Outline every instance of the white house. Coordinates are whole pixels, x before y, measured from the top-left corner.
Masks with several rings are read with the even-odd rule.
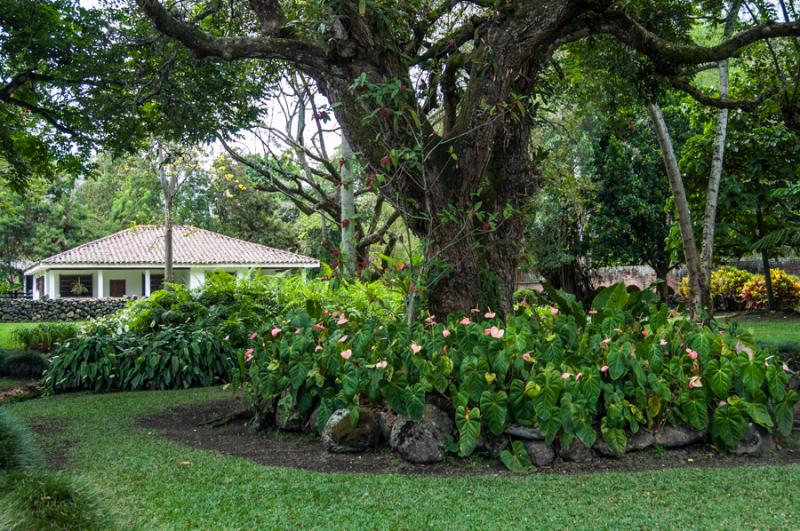
[[[145,225],[125,230],[76,247],[32,264],[24,272],[24,276],[33,278],[33,298],[98,297],[147,296],[162,286],[164,269],[164,227],[159,225]],[[224,271],[241,276],[253,270],[267,273],[299,268],[318,268],[319,261],[310,257],[245,241],[195,227],[175,225],[173,229],[173,259],[175,282],[194,288],[202,285],[208,272]]]

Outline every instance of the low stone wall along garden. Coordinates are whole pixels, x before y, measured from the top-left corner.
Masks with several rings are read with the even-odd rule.
[[[57,321],[83,321],[107,315],[123,308],[127,302],[125,299],[109,298],[98,299],[92,298],[85,299],[57,299],[53,300],[5,299],[0,299],[0,322],[34,322]]]

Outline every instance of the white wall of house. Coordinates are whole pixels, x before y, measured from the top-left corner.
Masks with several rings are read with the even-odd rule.
[[[125,296],[137,296],[150,295],[145,291],[146,276],[150,275],[163,274],[163,269],[146,269],[51,269],[35,275],[34,280],[33,298],[36,300],[44,298],[56,299],[61,298],[60,289],[60,276],[65,275],[89,275],[93,276],[91,297],[111,297],[111,280],[125,280]],[[189,270],[183,269],[175,269],[175,281],[179,284],[189,284]],[[35,279],[44,277],[44,292],[40,294]]]

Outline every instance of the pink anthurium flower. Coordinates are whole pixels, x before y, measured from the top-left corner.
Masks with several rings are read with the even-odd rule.
[[[600,344],[606,346],[610,344],[612,340],[610,340],[612,339],[607,337],[600,341]]]
[[[783,363],[782,367],[784,371],[784,372],[789,373],[791,372],[789,367],[787,363]]]
[[[558,308],[551,306],[549,309],[551,316],[555,316],[558,315],[559,311]]]
[[[688,385],[688,389],[704,387],[702,386],[701,380],[699,376],[692,376],[689,380]]]
[[[422,349],[422,346],[415,342],[412,342],[411,345],[411,349],[414,354],[415,354],[419,353]]]
[[[272,337],[276,337],[277,335],[281,333],[282,329],[278,327],[276,327],[272,329],[271,332]]]
[[[609,366],[604,364],[600,369],[601,372],[604,373],[608,372]]]
[[[345,324],[349,321],[343,313],[339,318],[336,324],[340,326]]]
[[[253,332],[249,337],[249,340],[255,340],[257,337],[257,332]]]
[[[578,372],[575,377],[576,382],[577,381],[581,379],[582,375],[582,373],[580,372]]]
[[[384,369],[388,366],[388,362],[385,360],[379,361],[381,362],[376,363],[375,367],[379,369]]]
[[[499,328],[495,326],[490,327],[492,328],[488,328],[484,329],[484,335],[489,335],[494,338],[497,339],[502,338],[504,335],[505,330]]]
[[[645,338],[649,336],[649,332],[646,330],[642,330],[642,334]]]
[[[696,360],[698,357],[698,353],[690,348],[686,348],[686,354],[687,352],[689,358],[693,360]]]
[[[450,336],[451,334],[451,333],[448,329],[444,329],[442,332],[442,336],[446,338]]]
[[[250,348],[245,351],[244,358],[245,362],[250,362],[253,358],[254,348]]]
[[[491,309],[484,314],[484,318],[489,319],[491,319],[495,317],[496,315],[496,313],[491,311]]]
[[[348,360],[350,359],[352,355],[352,351],[351,349],[347,349],[347,350],[342,351],[340,355],[344,360]]]
[[[342,335],[338,340],[339,343],[341,343],[345,342],[348,338],[348,336],[346,335]]]
[[[588,312],[589,315],[594,315],[598,314],[598,311],[595,309],[590,309]]]
[[[480,312],[479,308],[473,308],[469,311],[472,313],[478,313]]]
[[[294,334],[297,335],[301,333],[301,329],[299,328],[295,328],[294,330]]]
[[[660,346],[667,346],[668,342],[664,339],[662,337],[659,342]]]
[[[563,372],[561,376],[563,380],[567,380],[570,378],[571,374],[568,372]]]
[[[460,321],[458,322],[463,325],[467,325],[471,324],[471,320],[467,317],[465,317]]]
[[[525,362],[530,363],[533,361],[532,357],[531,357],[529,352],[527,352],[522,355],[522,358]]]
[[[317,344],[315,348],[315,352],[319,352],[323,350],[323,349],[322,345],[318,344]]]
[[[435,324],[436,320],[436,319],[435,315],[431,315],[425,319],[425,323],[430,324]]]
[[[315,329],[319,331],[324,331],[325,329],[325,328],[324,324],[320,323],[316,323],[314,326]]]

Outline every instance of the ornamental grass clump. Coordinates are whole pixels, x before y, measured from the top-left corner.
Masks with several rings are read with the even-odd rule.
[[[24,424],[6,408],[0,407],[0,473],[5,473],[11,471],[35,466],[40,463],[40,458],[33,443],[32,435]]]
[[[433,316],[410,327],[401,321],[361,320],[344,312],[313,308],[294,311],[254,332],[237,357],[237,382],[261,408],[294,408],[304,420],[313,417],[320,432],[333,412],[341,408],[356,412],[364,403],[419,420],[428,401],[447,402],[458,430],[458,442],[452,449],[462,456],[472,455],[482,434],[502,436],[511,424],[536,428],[548,444],[569,448],[576,440],[590,448],[601,438],[617,455],[625,452],[629,438],[643,429],[654,433],[667,424],[709,433],[717,449],[736,448],[750,422],[789,435],[797,393],[787,389],[788,367],[755,347],[752,337],[714,326],[705,327],[659,303],[655,294],[647,290],[628,294],[621,283],[601,291],[587,312],[573,297],[553,290],[548,296],[556,303],[550,307],[517,306],[517,312],[503,320],[489,310],[450,316],[440,322]],[[513,452],[503,455],[511,463],[526,461]]]

